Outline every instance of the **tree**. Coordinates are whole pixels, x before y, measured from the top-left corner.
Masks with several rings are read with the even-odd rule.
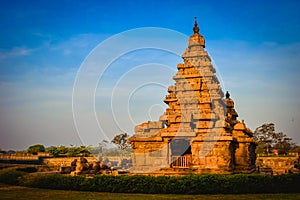
[[[130,148],[130,144],[127,143],[127,140],[129,136],[127,133],[122,133],[120,134],[115,136],[111,142],[117,145],[118,147],[121,151],[123,154],[123,151],[127,149],[129,146]]]
[[[78,147],[72,147],[68,148],[67,153],[68,156],[79,156],[77,155],[85,156],[89,156],[91,154],[86,146],[80,146]]]
[[[279,154],[285,154],[289,152],[295,145],[291,138],[287,137],[287,135],[281,132],[275,132],[275,127],[274,123],[265,123],[257,128],[254,132],[254,139],[258,142],[257,153],[265,153],[270,154],[273,149],[277,149]]]
[[[66,154],[68,151],[68,147],[62,145],[58,147],[57,150],[58,150],[60,154]]]
[[[51,153],[54,157],[58,156],[59,152],[57,147],[53,146],[51,146],[47,148],[46,151],[46,152]]]
[[[72,144],[71,147],[61,146],[57,147],[53,146],[51,146],[47,148],[47,152],[51,153],[54,157],[56,157],[60,155],[66,156],[79,156],[77,155],[84,156],[89,156],[91,154],[89,150],[88,151],[88,147],[84,146],[74,147]]]
[[[68,150],[68,148],[62,145],[63,146],[57,146],[59,147],[53,146],[51,146],[47,148],[46,152],[52,153],[51,154],[55,157],[56,157],[60,155],[65,154],[63,155],[67,154]]]
[[[294,145],[296,146],[292,147],[291,151],[294,152],[298,153],[300,156],[300,146]]]
[[[98,156],[101,157],[103,156],[103,148],[105,148],[107,146],[108,142],[107,140],[102,140],[99,144],[99,149]]]
[[[17,152],[14,150],[9,150],[8,149],[7,154],[15,154]],[[24,153],[24,152],[23,151],[23,153]]]
[[[8,153],[4,150],[0,149],[0,154],[5,154]]]
[[[27,150],[27,152],[33,154],[37,154],[39,152],[45,152],[45,147],[44,146],[40,144],[35,144],[37,145],[30,146]]]

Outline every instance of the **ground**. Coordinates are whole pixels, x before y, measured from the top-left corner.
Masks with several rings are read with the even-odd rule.
[[[38,200],[42,199],[45,200],[57,199],[61,200],[68,199],[76,200],[89,199],[106,199],[110,200],[115,199],[121,200],[126,199],[141,199],[145,200],[174,199],[181,199],[179,200],[188,199],[198,199],[215,200],[219,199],[226,200],[233,200],[231,199],[240,200],[259,199],[270,200],[276,199],[295,200],[300,199],[300,193],[296,194],[253,194],[231,195],[224,195],[220,194],[216,195],[172,195],[150,194],[135,194],[113,193],[85,192],[76,191],[56,190],[40,189],[23,187],[19,186],[12,186],[0,184],[0,199],[7,200],[11,200],[16,199],[21,200],[25,199]]]

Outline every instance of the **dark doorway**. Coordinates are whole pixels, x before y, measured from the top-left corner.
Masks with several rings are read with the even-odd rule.
[[[179,139],[175,139],[171,141],[170,144],[172,156],[182,156],[186,154],[191,154],[191,149],[190,142],[189,140]]]

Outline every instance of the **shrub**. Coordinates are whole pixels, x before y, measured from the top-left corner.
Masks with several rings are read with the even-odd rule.
[[[95,176],[92,178],[88,178],[81,176],[73,176],[57,174],[13,174],[16,173],[24,173],[26,172],[15,171],[11,174],[6,173],[6,176],[12,176],[11,179],[13,183],[19,178],[20,185],[31,187],[55,189],[90,191],[106,192],[127,193],[176,194],[234,194],[257,193],[278,193],[299,192],[298,187],[300,184],[300,174],[283,175],[277,176],[253,175],[240,174],[234,175],[191,175],[178,177],[170,176],[161,176],[157,177],[136,175],[132,176],[122,176],[100,175]]]
[[[82,183],[86,182],[84,177],[80,176],[72,176],[57,174],[28,174],[26,175],[21,177],[19,181],[21,185],[29,187],[43,188],[54,189],[75,190],[82,190],[81,187]]]
[[[272,177],[274,185],[274,190],[281,193],[290,193],[295,192],[299,193],[300,178],[300,174],[287,174],[285,175],[280,175]]]
[[[27,174],[26,172],[18,170],[17,168],[6,168],[0,171],[0,182],[3,183],[14,185],[18,185],[19,183],[18,179],[24,175]]]

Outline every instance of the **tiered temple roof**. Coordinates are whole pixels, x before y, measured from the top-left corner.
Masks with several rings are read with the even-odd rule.
[[[169,106],[157,122],[147,122],[135,127],[135,133],[129,140],[133,148],[133,167],[131,171],[134,173],[181,173],[179,169],[183,171],[189,170],[195,173],[232,173],[243,172],[248,173],[255,169],[255,149],[256,145],[252,138],[252,131],[246,127],[245,123],[237,120],[238,115],[234,108],[234,103],[227,91],[225,98],[210,57],[205,49],[205,38],[198,32],[200,31],[196,18],[193,29],[194,33],[189,37],[188,46],[182,56],[184,63],[177,65],[178,71],[173,77],[176,83],[168,88],[168,94],[163,101]]]

